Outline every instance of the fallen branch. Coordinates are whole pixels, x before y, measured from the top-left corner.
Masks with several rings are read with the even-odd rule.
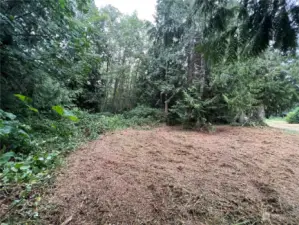
[[[73,218],[73,216],[71,216],[67,218],[61,225],[67,225],[70,221],[71,223],[71,221]]]

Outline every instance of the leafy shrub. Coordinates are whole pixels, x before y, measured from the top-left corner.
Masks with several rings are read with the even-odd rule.
[[[76,117],[70,110],[66,110],[66,109],[59,105],[55,105],[57,106],[52,106],[52,110],[59,114],[59,115],[68,119],[75,122],[79,122],[78,121],[77,115]]]
[[[74,112],[80,120],[76,125],[81,131],[84,135],[90,139],[95,139],[101,134],[105,132],[114,130],[127,128],[127,127],[147,125],[153,125],[161,121],[162,116],[159,118],[157,115],[160,111],[156,109],[151,109],[141,113],[141,108],[128,112],[124,115],[118,114],[115,115],[111,114],[92,114],[82,111]],[[149,113],[147,112],[152,111]]]
[[[164,119],[164,115],[162,111],[158,109],[157,109],[142,105],[140,105],[130,111],[124,113],[125,118],[134,118],[132,117],[139,118],[151,118],[154,120],[163,121]]]
[[[107,116],[100,114],[90,114],[86,112],[80,111],[76,112],[80,120],[76,125],[84,135],[90,139],[94,139],[98,137],[98,135],[104,133],[104,132],[127,127],[127,125],[125,119],[122,115]]]
[[[299,107],[298,107],[293,111],[288,113],[286,117],[286,121],[289,123],[299,123]]]
[[[206,118],[207,118],[207,111],[212,108],[213,108],[213,104],[216,99],[217,98],[213,98],[209,100],[203,100],[198,96],[199,92],[197,88],[194,85],[193,87],[187,89],[187,90],[183,91],[183,99],[178,101],[177,102],[170,110],[169,118],[171,118],[171,120],[175,120],[177,121],[187,128],[199,127],[199,128],[207,126],[207,125],[210,126]]]
[[[47,140],[47,139],[55,136],[59,137],[61,141],[66,141],[69,137],[74,136],[76,131],[76,127],[73,122],[65,118],[59,118],[56,120],[45,118],[34,118],[33,120],[29,121],[27,121],[32,129],[32,133],[33,138],[37,139],[41,138],[45,140]]]
[[[66,153],[76,148],[81,144],[88,140],[94,139],[106,131],[126,128],[132,126],[136,126],[147,125],[157,123],[153,118],[155,114],[152,113],[145,118],[134,116],[126,118],[124,115],[115,115],[91,114],[87,112],[76,109],[72,110],[66,110],[58,105],[52,108],[56,112],[51,114],[34,113],[34,116],[24,121],[29,126],[17,121],[15,115],[1,111],[0,129],[1,139],[8,141],[3,143],[4,151],[0,152],[0,182],[5,190],[18,193],[14,199],[13,204],[18,205],[14,208],[22,209],[30,217],[34,217],[38,215],[34,207],[31,208],[27,205],[35,205],[31,202],[35,200],[35,195],[33,185],[37,187],[41,184],[45,184],[52,176],[52,171],[57,165]],[[30,131],[30,135],[21,136],[17,133]],[[18,145],[9,148],[6,146],[12,146],[11,143],[18,143]],[[25,141],[29,144],[24,152]],[[15,186],[17,189],[12,190]],[[13,140],[14,135],[17,135]]]
[[[17,154],[13,152],[8,152],[0,156],[0,164],[1,172],[0,176],[2,179],[3,184],[14,183],[18,183],[25,182],[29,184],[34,184],[39,182],[48,175],[49,169],[55,166],[54,162],[59,154],[60,153],[55,151],[51,152],[41,151],[43,152],[36,152],[33,154],[29,154],[28,156]]]
[[[30,148],[33,148],[34,146],[32,143],[29,133],[31,129],[30,126],[24,124],[16,120],[16,116],[14,114],[6,112],[0,109],[0,147],[1,151],[5,151],[5,152],[9,151],[22,152],[26,152],[30,150]]]

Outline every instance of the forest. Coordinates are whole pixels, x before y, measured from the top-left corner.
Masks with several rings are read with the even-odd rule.
[[[54,221],[53,209],[47,196],[47,187],[55,184],[58,168],[64,167],[66,158],[87,143],[94,141],[110,144],[117,150],[120,145],[129,146],[128,139],[116,139],[117,146],[105,139],[107,133],[129,135],[133,143],[144,143],[134,136],[139,134],[137,129],[156,129],[162,136],[167,134],[176,137],[178,128],[195,133],[182,133],[180,137],[187,135],[190,140],[184,146],[197,146],[190,135],[215,135],[223,129],[233,129],[226,132],[236,142],[251,135],[257,139],[265,134],[271,137],[259,145],[274,143],[279,134],[267,127],[267,120],[276,117],[282,117],[288,124],[299,124],[299,6],[297,0],[157,0],[155,22],[140,19],[137,13],[125,14],[110,4],[99,9],[92,0],[1,0],[0,5],[0,224],[132,224],[193,224],[299,224],[298,202],[293,204],[291,209],[277,212],[275,203],[271,202],[271,212],[261,213],[257,217],[253,217],[255,211],[245,207],[243,212],[233,215],[224,212],[227,208],[221,208],[219,218],[215,219],[218,212],[206,212],[190,209],[183,213],[177,209],[194,201],[195,195],[181,191],[179,199],[175,199],[175,186],[167,186],[176,205],[160,214],[157,220],[150,220],[144,215],[134,211],[135,217],[124,212],[121,217],[109,218],[90,208],[86,210],[102,216],[103,220],[81,217],[65,214]],[[298,132],[282,138],[287,142],[277,143],[278,149],[292,148],[289,153],[277,153],[280,158],[284,154],[293,154],[294,165],[298,167],[299,153]],[[258,189],[269,193],[269,202],[278,191],[261,184]],[[155,131],[147,131],[145,139],[155,141]],[[292,178],[299,180],[299,170],[294,168]],[[188,196],[189,200],[178,205],[183,196]],[[156,188],[149,184],[150,190],[162,195]],[[293,181],[294,190],[299,189],[299,182]],[[250,200],[244,198],[245,203],[250,205]],[[120,157],[116,151],[113,157]],[[162,149],[168,147],[157,144]],[[266,220],[271,213],[272,219]]]

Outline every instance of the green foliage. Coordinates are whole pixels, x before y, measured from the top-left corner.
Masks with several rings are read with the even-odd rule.
[[[273,8],[274,1],[260,2],[249,1],[246,7],[243,2],[213,1],[195,1],[195,5],[190,1],[177,1],[159,0],[157,6],[156,25],[149,28],[152,39],[152,44],[148,54],[148,62],[144,63],[146,73],[138,79],[140,96],[139,100],[140,104],[146,103],[154,107],[164,108],[166,112],[170,109],[168,117],[168,124],[182,123],[188,126],[205,123],[204,121],[221,123],[256,124],[262,122],[264,116],[276,115],[293,107],[299,101],[298,80],[298,58],[291,55],[287,58],[273,48],[278,48],[284,52],[294,51],[295,47],[293,44],[294,36],[290,34],[288,42],[280,31],[285,29],[291,32],[296,31],[296,25],[290,27],[291,20],[296,17],[290,16],[290,9],[297,6],[291,5],[285,12],[285,2],[281,2],[280,8]],[[270,44],[271,40],[280,42],[262,55]],[[276,26],[269,24],[270,20],[275,22]],[[213,103],[209,106],[204,103]],[[214,62],[219,62],[215,66]]]
[[[160,122],[159,113],[161,111],[142,106],[130,112],[125,116],[119,114],[115,115],[107,113],[99,114],[93,114],[77,109],[67,110],[60,106],[54,106],[53,109],[58,116],[51,117],[50,114],[39,113],[38,116],[32,117],[21,122],[17,121],[15,115],[1,110],[0,113],[1,117],[0,130],[2,149],[0,153],[0,177],[2,185],[2,190],[5,190],[4,195],[13,191],[17,193],[12,202],[12,206],[15,206],[16,211],[13,210],[2,219],[11,219],[15,220],[26,219],[38,219],[38,213],[35,206],[38,202],[35,187],[38,187],[47,183],[51,180],[53,169],[58,166],[63,158],[68,152],[77,148],[86,141],[95,139],[105,132],[130,127],[136,127],[146,125],[154,125]],[[27,135],[22,136],[23,132],[27,132]],[[20,215],[19,212],[26,213]],[[76,118],[74,123],[73,117]]]
[[[75,61],[73,56],[76,52],[79,56],[79,49],[74,50],[74,42],[79,40],[78,36],[84,36],[82,31],[86,27],[75,26],[74,22],[76,14],[81,10],[79,6],[89,2],[89,0],[64,0],[59,2],[55,0],[48,0],[36,2],[28,1],[15,1],[5,0],[0,3],[1,30],[0,35],[0,50],[1,76],[0,80],[1,90],[1,106],[7,110],[17,112],[20,107],[17,101],[11,97],[13,93],[21,93],[28,96],[31,96],[36,105],[30,106],[30,110],[37,112],[36,108],[48,107],[52,105],[70,103],[70,93],[66,90],[67,80],[76,73],[70,70],[69,64]],[[16,95],[16,97],[28,104],[28,99],[23,98],[23,95]],[[61,43],[65,43],[64,47]]]
[[[282,57],[276,54],[267,53],[263,57],[244,62],[240,62],[229,66],[221,66],[214,69],[214,91],[221,92],[224,97],[233,117],[234,115],[244,113],[248,116],[254,116],[255,112],[262,106],[265,111],[265,115],[268,117],[272,115],[278,115],[294,106],[299,101],[298,80],[298,74],[292,70],[297,67],[297,63],[287,58]]]
[[[32,99],[27,96],[19,94],[14,94],[14,96],[18,98],[20,100],[26,105],[28,109],[34,112],[38,113],[38,109],[35,108],[30,105],[31,102],[32,104]]]
[[[27,156],[23,155],[19,155],[13,152],[8,152],[2,155],[0,159],[0,164],[1,172],[0,176],[4,185],[8,185],[12,183],[19,183],[34,184],[39,183],[45,179],[49,174],[49,169],[53,168],[55,159],[60,153],[54,151],[49,153],[42,151],[37,153],[33,154],[32,153]]]
[[[195,127],[200,128],[211,125],[207,119],[207,115],[209,110],[213,109],[215,106],[215,102],[217,101],[217,97],[211,98],[213,99],[205,100],[201,99],[197,86],[192,87],[187,89],[182,92],[183,96],[182,100],[177,101],[170,111],[169,119],[171,119],[170,123],[171,122],[177,121],[185,126],[185,127],[190,128]]]
[[[200,81],[194,81],[192,86],[178,95],[178,99],[172,107],[168,116],[168,124],[183,124],[189,127],[193,127],[207,122],[218,123],[229,123],[247,125],[252,125],[263,124],[264,116],[279,115],[293,107],[299,100],[298,78],[297,67],[297,62],[277,54],[267,53],[262,57],[243,62],[238,62],[228,65],[220,65],[214,68],[210,71],[209,82],[204,93],[201,92]]]
[[[289,123],[299,123],[299,107],[296,108],[292,111],[288,113],[286,117],[286,121]]]
[[[32,102],[32,99],[26,96],[19,94],[14,94],[15,98],[16,97],[23,102],[28,103]]]
[[[63,108],[62,106],[56,105],[57,106],[53,106],[52,109],[53,110],[59,114],[61,116],[69,119],[75,122],[78,122],[78,117],[77,117],[70,111]]]
[[[205,54],[206,59],[214,63],[231,62],[241,59],[246,59],[249,57],[255,57],[261,54],[271,46],[285,53],[295,53],[297,45],[298,21],[299,11],[296,2],[271,0],[263,1],[248,0],[244,1],[219,1],[213,0],[209,1],[195,0],[195,11],[205,17],[203,18],[205,25],[203,30],[204,36],[202,42],[198,44],[198,50]]]
[[[34,147],[33,143],[29,134],[31,129],[30,126],[24,124],[16,120],[16,116],[14,114],[6,112],[0,109],[0,150],[3,152],[13,151],[16,152],[26,152],[30,151]]]
[[[25,125],[17,121],[14,124],[1,122],[4,126],[1,127],[1,142],[3,146],[2,153],[0,157],[0,167],[2,172],[0,176],[5,183],[16,182],[31,182],[32,179],[37,180],[42,175],[48,175],[50,169],[54,166],[57,156],[74,148],[79,144],[87,140],[96,138],[101,134],[107,131],[126,128],[132,126],[150,125],[156,123],[159,118],[154,119],[153,115],[157,115],[158,111],[143,107],[147,109],[150,114],[144,114],[138,118],[136,112],[140,112],[140,108],[133,111],[134,113],[130,114],[132,117],[120,115],[107,116],[99,114],[91,114],[78,110],[74,110],[70,113],[80,119],[75,123],[71,120],[62,118],[59,120],[50,120],[46,118],[36,118],[27,122],[31,125]],[[10,118],[14,121],[16,117],[12,114],[1,111],[1,118],[9,119]],[[31,127],[31,135],[34,140],[33,143],[27,134],[23,137],[24,128]],[[64,108],[56,107],[59,110]],[[23,135],[18,135],[19,131]],[[61,114],[64,111],[60,110]]]
[[[146,125],[154,125],[158,123],[163,122],[163,115],[161,111],[157,109],[150,108],[145,106],[139,106],[134,109],[123,114],[117,114],[115,115],[107,113],[94,114],[90,114],[86,112],[80,111],[76,111],[77,116],[81,120],[76,124],[80,129],[88,138],[95,139],[98,135],[103,133],[107,131],[111,131],[113,130]]]
[[[98,137],[101,134],[107,131],[113,131],[111,130],[121,129],[125,128],[129,126],[128,122],[124,117],[123,115],[111,115],[109,116],[101,114],[90,114],[86,112],[78,111],[77,113],[80,120],[78,124],[77,125],[81,131],[87,138],[94,139]]]
[[[140,105],[125,113],[124,114],[125,118],[149,118],[157,121],[161,121],[161,123],[164,119],[164,114],[161,110],[153,108],[144,105]]]

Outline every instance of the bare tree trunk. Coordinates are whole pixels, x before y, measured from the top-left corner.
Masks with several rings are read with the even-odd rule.
[[[200,97],[202,97],[203,96],[206,82],[206,69],[205,62],[202,54],[200,57],[200,64],[201,62],[200,71]]]
[[[189,50],[187,62],[188,64],[187,80],[188,85],[189,84],[191,84],[193,80],[194,72],[194,49],[193,51],[194,46],[192,45]]]
[[[260,105],[258,108],[258,119],[262,121],[263,120],[265,119],[265,109],[264,105]]]
[[[115,103],[117,91],[119,82],[119,78],[115,78],[114,90],[113,94],[112,107],[113,105],[113,110],[114,112],[116,108]]]
[[[243,111],[240,113],[239,120],[240,125],[241,124],[245,124],[247,121],[248,120],[245,113]]]
[[[169,102],[167,98],[168,94],[166,93],[165,92],[164,105],[164,111],[166,116],[168,113],[168,104]],[[166,62],[166,66],[165,77],[166,82],[168,77],[168,75],[167,77],[168,73],[168,62]]]
[[[168,113],[168,104],[169,102],[167,98],[167,96],[169,95],[165,94],[165,103],[164,101],[165,106],[164,111],[166,116]]]
[[[194,65],[195,69],[194,73],[196,78],[199,82],[200,88],[200,95],[198,96],[202,97],[204,94],[206,83],[208,73],[207,72],[207,66],[205,62],[204,57],[203,55],[199,53],[195,53],[194,60]]]

